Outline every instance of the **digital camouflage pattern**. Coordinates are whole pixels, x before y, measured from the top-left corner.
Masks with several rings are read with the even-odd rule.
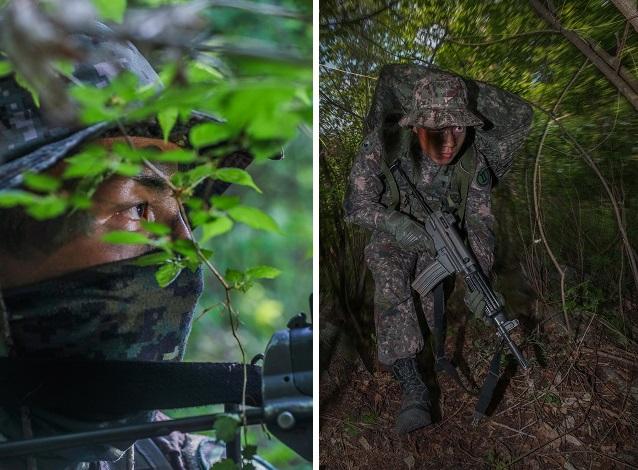
[[[409,113],[399,121],[399,126],[410,127],[440,128],[454,126],[461,126],[466,127],[483,125],[483,121],[478,117],[468,110],[467,90],[461,78],[453,75],[438,77],[429,76],[418,81],[414,87],[412,104]]]
[[[393,237],[385,231],[385,219],[394,208],[423,223],[426,218],[418,202],[410,200],[406,183],[397,174],[395,178],[400,194],[400,204],[393,208],[390,186],[383,175],[382,161],[391,162],[398,158],[404,171],[433,210],[441,209],[454,214],[460,221],[460,228],[483,271],[489,276],[494,260],[494,240],[490,193],[494,175],[501,178],[509,168],[514,153],[524,141],[531,123],[531,108],[517,97],[490,85],[466,80],[468,92],[468,108],[478,115],[486,117],[484,129],[475,128],[474,139],[466,143],[463,153],[448,166],[440,166],[423,155],[412,133],[400,127],[398,121],[409,113],[414,91],[424,89],[413,85],[427,76],[449,77],[447,72],[411,65],[389,65],[382,69],[371,108],[366,119],[367,135],[351,170],[344,203],[345,220],[372,231],[372,237],[365,251],[365,257],[375,282],[375,320],[377,332],[378,360],[388,366],[398,359],[412,356],[423,348],[423,336],[419,326],[411,285],[413,278],[434,260],[426,253],[413,253],[400,248]],[[434,325],[434,301],[432,293],[420,300],[430,330]],[[465,201],[461,200],[462,191],[453,182],[470,180]],[[477,89],[483,93],[481,113],[472,108],[472,95],[476,104]],[[470,172],[469,178],[454,177],[458,172]],[[469,153],[474,159],[473,165],[467,165]],[[464,215],[459,209],[465,206]],[[455,105],[459,100],[450,99]],[[440,117],[447,119],[444,112]]]
[[[143,267],[132,264],[134,259],[94,267],[28,286],[3,291],[16,355],[23,358],[51,358],[110,360],[177,361],[183,357],[187,338],[190,332],[193,312],[203,286],[201,269],[193,273],[186,269],[167,287],[160,288],[155,278],[156,265]]]
[[[518,96],[486,83],[470,79],[462,79],[467,91],[468,109],[472,114],[479,117],[485,124],[476,128],[475,144],[485,158],[493,174],[498,178],[502,178],[511,167],[512,159],[523,143],[529,131],[533,115],[531,107]],[[405,150],[392,149],[394,144],[406,144],[395,136],[402,129],[399,125],[399,120],[410,112],[414,101],[414,89],[417,82],[429,77],[433,80],[439,77],[449,77],[450,73],[436,68],[410,64],[387,64],[380,71],[371,106],[365,120],[365,135],[374,131],[381,132],[383,140],[389,152],[396,151],[400,153]]]
[[[347,221],[361,226],[374,232],[365,251],[365,258],[375,283],[375,319],[377,334],[378,358],[381,363],[390,365],[397,359],[412,356],[423,347],[423,336],[420,329],[412,295],[411,283],[415,275],[425,269],[434,259],[426,253],[416,253],[403,250],[392,236],[384,231],[384,221],[387,216],[391,197],[390,192],[381,175],[381,143],[376,133],[366,139],[351,171],[344,206]],[[491,179],[479,183],[478,178],[489,169],[477,151],[478,159],[467,195],[464,226],[471,248],[485,273],[489,273],[493,263],[494,238],[492,228],[494,220],[490,201]],[[452,185],[455,172],[466,171],[462,164],[463,158],[457,158],[455,165],[439,166],[428,158],[410,153],[400,161],[403,168],[433,210],[443,208],[458,216],[457,210],[461,203],[460,190]],[[400,211],[423,223],[426,215],[418,203],[408,195],[407,183],[396,177],[401,196]],[[421,303],[430,330],[434,327],[434,308],[433,297],[431,292]]]

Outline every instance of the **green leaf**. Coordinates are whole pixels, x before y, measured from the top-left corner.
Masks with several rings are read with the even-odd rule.
[[[138,164],[126,162],[120,162],[115,165],[114,170],[117,174],[128,177],[132,177],[137,175],[141,173],[143,167]]]
[[[238,470],[239,467],[237,465],[232,459],[227,458],[223,460],[215,463],[211,468],[211,470]]]
[[[176,149],[158,153],[152,156],[152,160],[154,161],[170,163],[189,163],[197,160],[197,155],[192,151],[181,149]]]
[[[163,224],[151,221],[142,220],[141,223],[142,227],[149,232],[155,235],[163,236],[164,235],[169,235],[171,232],[171,228]]]
[[[0,62],[0,77],[3,77],[12,73],[13,71],[13,67],[11,63],[7,60],[3,60],[1,61]]]
[[[137,232],[123,231],[113,231],[106,234],[102,237],[102,241],[113,244],[127,244],[131,245],[142,244],[150,244],[153,242],[149,238],[141,233]]]
[[[49,175],[38,173],[30,172],[24,173],[24,184],[30,189],[37,191],[49,192],[56,191],[61,186],[61,182],[57,179]]]
[[[191,209],[188,214],[188,217],[192,227],[198,227],[202,225],[211,219],[211,215],[208,211],[199,209]]]
[[[245,274],[241,271],[236,270],[234,269],[228,268],[224,276],[227,282],[228,282],[235,285],[239,284],[245,281]]]
[[[253,207],[240,205],[227,210],[227,212],[232,218],[253,228],[278,233],[282,233],[274,219],[260,210]]]
[[[202,225],[202,232],[201,243],[205,242],[212,238],[227,232],[230,231],[233,226],[232,220],[227,217],[221,217],[211,222]]]
[[[182,272],[182,267],[177,264],[173,263],[168,263],[161,266],[155,273],[155,277],[160,287],[165,287],[172,283],[178,276]]]
[[[270,266],[265,265],[261,265],[248,269],[246,272],[246,276],[251,279],[273,279],[279,276],[282,272],[278,269]]]
[[[77,194],[72,194],[69,198],[69,202],[73,208],[78,209],[86,209],[90,208],[92,203],[91,199],[87,195],[79,193],[75,193]]]
[[[235,131],[227,124],[203,123],[192,128],[189,134],[189,138],[192,146],[198,148],[209,145],[212,145],[228,139],[234,135]]]
[[[20,205],[27,205],[32,203],[38,198],[33,194],[22,190],[5,190],[0,192],[0,207],[8,208],[13,207]]]
[[[122,142],[117,142],[112,146],[111,152],[117,155],[130,162],[140,163],[145,159],[153,159],[157,153],[159,153],[156,149],[150,148],[134,148],[129,146],[128,143]]]
[[[140,266],[149,266],[153,265],[162,264],[171,259],[170,253],[164,252],[154,252],[156,253],[151,253],[140,257],[135,260],[134,264]]]
[[[221,440],[225,442],[232,441],[235,437],[236,433],[239,423],[234,417],[228,416],[221,416],[216,419],[214,425],[214,429],[216,433],[216,437]]]
[[[62,75],[68,78],[72,77],[75,67],[73,62],[66,60],[56,60],[53,65],[56,70]]]
[[[192,240],[180,239],[173,242],[172,247],[175,251],[196,263],[199,264],[199,259],[196,246]]]
[[[101,17],[106,20],[112,20],[118,23],[122,21],[126,8],[127,4],[127,0],[92,0],[92,1],[98,12]]]
[[[108,170],[107,151],[102,147],[96,146],[92,146],[79,153],[66,159],[68,165],[63,174],[64,179],[76,178],[92,176],[96,176],[103,173]]]
[[[39,95],[37,91],[20,73],[16,72],[14,76],[15,82],[30,93],[33,100],[37,107],[40,107]]]
[[[170,177],[173,184],[180,188],[193,188],[203,180],[215,174],[215,170],[210,162],[198,166],[186,172],[179,172]]]
[[[237,206],[240,202],[240,198],[237,196],[220,195],[216,195],[211,197],[211,204],[214,208],[222,211]]]
[[[218,70],[211,66],[197,61],[193,61],[187,65],[186,73],[189,83],[199,83],[203,82],[208,83],[218,81],[224,77]]]
[[[255,185],[255,184],[250,174],[244,170],[237,168],[218,168],[215,173],[215,178],[225,182],[247,186],[248,186],[254,189],[259,193],[263,192]]]
[[[253,445],[246,445],[242,450],[242,455],[244,459],[248,460],[252,460],[252,458],[256,455],[257,451],[257,446]]]
[[[33,203],[26,208],[26,212],[37,220],[42,220],[54,218],[64,213],[67,207],[67,203],[65,199],[52,195],[50,195],[45,197],[36,199]]]
[[[249,147],[251,152],[257,160],[261,160],[275,157],[282,156],[284,152],[283,145],[284,141],[267,141],[262,140],[258,141],[252,141]]]
[[[157,116],[160,125],[163,133],[163,138],[166,143],[171,131],[176,123],[178,115],[178,109],[175,107],[170,107],[159,112]]]

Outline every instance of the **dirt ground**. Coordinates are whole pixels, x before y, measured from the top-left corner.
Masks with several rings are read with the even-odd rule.
[[[547,320],[536,325],[521,345],[532,367],[528,373],[523,373],[508,361],[487,417],[476,428],[471,424],[476,398],[464,392],[445,373],[429,380],[435,399],[435,424],[401,438],[393,429],[395,416],[400,406],[400,389],[389,373],[378,368],[371,374],[358,359],[337,379],[339,386],[335,393],[334,380],[321,380],[320,463],[321,469],[519,469],[615,469],[638,468],[638,346],[632,341],[621,342],[600,316],[584,314],[572,325],[576,333],[572,340],[559,321]],[[493,345],[486,339],[486,327],[473,321],[460,331],[458,324],[447,339],[447,349],[469,366],[461,368],[480,386],[487,371]]]

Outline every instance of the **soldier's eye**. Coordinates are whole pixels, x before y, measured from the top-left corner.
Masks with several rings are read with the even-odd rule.
[[[132,220],[139,220],[148,219],[148,213],[149,205],[146,201],[135,205],[120,213],[124,215],[128,218]]]
[[[464,131],[464,127],[460,126],[455,126],[453,129],[455,133],[462,133]]]

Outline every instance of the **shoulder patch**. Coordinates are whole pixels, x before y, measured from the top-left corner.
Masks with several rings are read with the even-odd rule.
[[[476,180],[479,187],[486,187],[490,185],[491,181],[491,177],[489,169],[485,167],[481,169],[477,175]]]

